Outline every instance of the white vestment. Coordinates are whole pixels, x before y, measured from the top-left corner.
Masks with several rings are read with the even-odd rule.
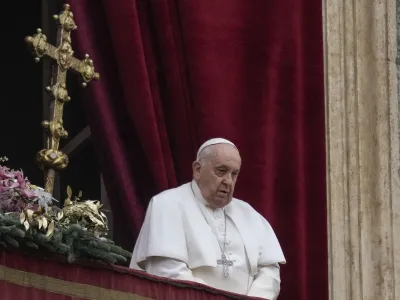
[[[222,209],[212,210],[206,207],[206,203],[196,183],[192,181],[177,188],[165,191],[154,197],[150,202],[143,225],[134,249],[130,268],[146,270],[150,274],[177,279],[199,282],[226,291],[273,300],[279,295],[280,287],[279,263],[286,263],[285,259],[278,241],[272,228],[268,222],[246,202],[233,198],[232,202]],[[229,276],[225,277],[223,273],[223,267],[216,262],[221,259],[221,250],[223,246],[227,257],[234,264],[229,267]],[[225,226],[225,213],[226,215],[226,229]]]

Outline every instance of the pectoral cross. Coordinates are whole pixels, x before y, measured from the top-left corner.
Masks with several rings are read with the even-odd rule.
[[[45,190],[52,194],[54,186],[55,171],[64,169],[68,163],[68,156],[59,150],[60,139],[68,137],[68,133],[63,126],[63,110],[64,104],[70,101],[66,87],[66,81],[67,71],[71,70],[80,74],[83,80],[82,84],[84,87],[92,80],[98,80],[100,76],[94,70],[93,62],[86,53],[84,60],[79,60],[73,56],[74,52],[71,45],[71,31],[77,28],[69,4],[64,4],[64,10],[58,15],[54,15],[54,19],[58,21],[57,45],[53,46],[47,42],[47,37],[38,29],[35,35],[26,37],[25,40],[31,48],[35,56],[35,61],[39,62],[41,57],[46,56],[56,61],[57,64],[53,67],[53,72],[50,86],[45,87],[47,91],[52,94],[52,100],[50,103],[50,114],[49,119],[42,122],[46,135],[45,149],[41,150],[36,157],[38,161],[45,173]]]
[[[225,277],[229,277],[229,267],[233,265],[233,261],[227,259],[225,254],[223,253],[221,253],[221,259],[217,260],[217,264],[220,265],[222,265],[223,269],[223,273]]]

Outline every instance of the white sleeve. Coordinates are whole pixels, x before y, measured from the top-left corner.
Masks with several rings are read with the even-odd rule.
[[[248,296],[264,298],[270,300],[276,300],[279,295],[280,291],[280,269],[279,264],[271,264],[273,265],[263,266],[259,267],[259,269],[251,286],[248,293]]]
[[[151,257],[146,260],[145,267],[146,272],[152,275],[174,279],[191,281],[206,284],[203,280],[200,279],[193,276],[192,272],[184,262],[177,260],[164,257]]]

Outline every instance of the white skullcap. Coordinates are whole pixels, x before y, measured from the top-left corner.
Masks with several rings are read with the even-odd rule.
[[[233,143],[228,140],[227,140],[223,138],[213,138],[203,143],[200,147],[197,153],[197,159],[199,159],[199,156],[203,149],[209,146],[219,144],[228,144],[233,146],[236,148],[237,148]]]

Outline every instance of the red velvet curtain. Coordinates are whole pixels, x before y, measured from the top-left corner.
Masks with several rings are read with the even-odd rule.
[[[92,262],[89,267],[87,262],[83,265],[65,263],[65,258],[47,258],[21,253],[0,251],[0,280],[1,300],[27,299],[32,300],[108,300],[112,299],[125,300],[144,300],[148,299],[169,300],[255,300],[260,298],[250,297],[245,297],[225,291],[219,291],[207,286],[197,283],[169,279],[149,275],[143,272],[117,266],[96,265]]]
[[[116,220],[116,239],[126,247],[132,247],[142,222],[147,203],[153,194],[191,180],[191,163],[200,144],[210,137],[226,137],[238,145],[243,159],[242,171],[237,186],[236,196],[247,201],[268,219],[277,233],[288,262],[282,269],[282,290],[280,299],[323,300],[328,299],[327,274],[327,236],[325,168],[322,20],[322,2],[318,0],[283,0],[277,1],[255,0],[102,0],[70,0],[79,29],[73,35],[80,48],[91,55],[102,77],[100,82],[90,83],[89,96],[86,103],[90,125]]]

